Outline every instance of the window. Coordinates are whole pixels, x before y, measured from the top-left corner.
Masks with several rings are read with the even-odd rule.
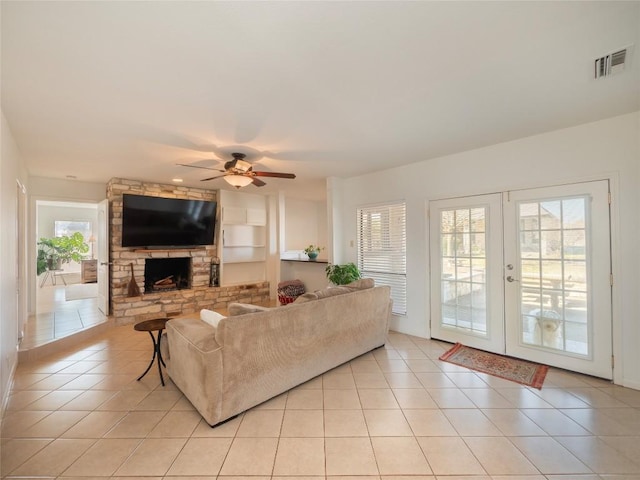
[[[393,300],[393,314],[406,314],[406,207],[405,202],[357,208],[358,236],[358,265],[363,277],[373,278],[377,285],[389,285],[391,289],[391,296]]]
[[[91,221],[64,221],[56,220],[54,223],[54,237],[70,236],[79,231],[82,235],[86,243],[88,241],[91,235]]]

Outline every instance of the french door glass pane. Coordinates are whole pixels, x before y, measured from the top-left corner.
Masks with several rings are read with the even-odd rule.
[[[587,246],[586,198],[581,196],[557,200],[534,202],[520,202],[518,210],[519,244],[519,258],[521,277],[520,291],[521,341],[526,344],[584,356],[589,355],[589,326],[587,278],[588,267]]]
[[[473,208],[460,208],[441,211],[440,222],[441,270],[441,325],[465,329],[480,335],[487,335],[487,320],[486,252],[487,234],[485,230],[487,213],[485,207],[475,207]]]

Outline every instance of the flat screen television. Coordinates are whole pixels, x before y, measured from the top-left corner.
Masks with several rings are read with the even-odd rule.
[[[212,245],[214,241],[217,202],[210,201],[168,198],[128,194],[123,194],[122,228],[122,247],[164,248]]]

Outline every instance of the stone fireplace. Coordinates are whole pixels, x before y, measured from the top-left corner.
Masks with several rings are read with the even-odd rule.
[[[187,289],[191,288],[191,257],[186,258],[168,258],[146,259],[144,269],[145,292],[151,293]]]
[[[196,314],[202,309],[222,309],[232,302],[251,303],[262,303],[270,301],[269,281],[237,285],[212,285],[212,264],[217,263],[217,245],[208,245],[194,248],[158,249],[153,250],[122,247],[122,195],[126,193],[142,195],[204,200],[217,200],[217,191],[170,185],[158,184],[118,178],[112,178],[107,184],[107,195],[110,205],[110,308],[116,324],[124,325],[154,318],[172,317],[184,314]],[[129,297],[127,287],[131,279],[132,265],[135,279],[142,292],[139,296]],[[162,260],[157,265],[166,265],[169,272],[164,271],[165,266],[156,267],[156,260]]]

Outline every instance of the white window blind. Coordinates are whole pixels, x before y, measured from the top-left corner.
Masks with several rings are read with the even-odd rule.
[[[391,289],[391,296],[393,300],[393,314],[406,314],[406,207],[405,202],[357,208],[358,238],[358,266],[363,277],[373,278],[377,285],[389,285]]]

